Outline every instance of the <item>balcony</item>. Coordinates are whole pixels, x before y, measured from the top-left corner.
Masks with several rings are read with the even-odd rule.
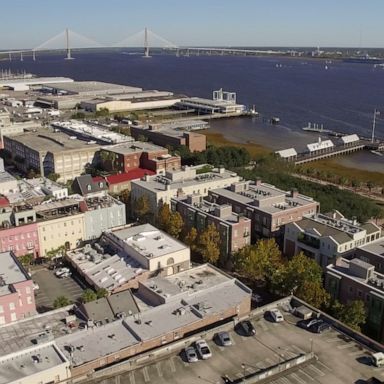
[[[312,248],[319,249],[320,247],[320,240],[311,236],[310,236],[303,234],[299,234],[297,241]]]

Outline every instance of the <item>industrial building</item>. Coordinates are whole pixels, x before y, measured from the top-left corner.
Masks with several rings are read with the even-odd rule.
[[[0,77],[0,89],[9,89],[15,91],[27,91],[34,87],[43,86],[47,86],[72,83],[73,79],[68,78],[64,77],[40,77],[26,76],[17,78],[12,76],[8,78]]]
[[[55,173],[59,175],[58,181],[63,182],[71,180],[80,175],[84,172],[85,166],[94,164],[97,160],[97,153],[100,147],[99,145],[78,140],[61,132],[54,132],[51,130],[43,128],[35,131],[27,132],[9,137],[4,137],[4,147],[18,169],[25,173],[32,169],[39,173],[40,175],[45,176]]]

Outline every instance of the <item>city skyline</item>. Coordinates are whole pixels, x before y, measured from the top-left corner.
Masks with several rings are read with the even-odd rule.
[[[147,2],[115,0],[95,6],[94,2],[86,0],[81,3],[69,0],[64,3],[49,3],[39,0],[30,5],[25,0],[19,0],[2,5],[2,13],[9,16],[1,23],[0,49],[34,48],[62,31],[67,27],[105,46],[110,46],[141,30],[146,26],[157,34],[179,46],[287,46],[291,47],[306,46],[351,47],[383,47],[382,40],[384,29],[380,19],[384,6],[380,0],[373,0],[369,2],[340,0],[336,4],[330,0],[325,0],[320,4],[309,3],[303,0],[293,0],[289,2],[278,0],[268,2],[247,0],[242,1],[240,5],[226,0],[206,2],[199,0],[188,6],[172,0],[165,0],[160,5],[153,0]]]

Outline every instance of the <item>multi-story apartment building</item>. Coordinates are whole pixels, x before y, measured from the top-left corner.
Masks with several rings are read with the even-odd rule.
[[[12,136],[4,136],[4,148],[11,157],[15,164],[22,172],[26,173],[32,168],[43,176],[47,176],[52,173],[60,174],[58,181],[64,182],[71,180],[83,173],[86,165],[97,163],[97,154],[100,146],[92,143],[78,140],[61,132],[54,132],[50,129],[41,129]]]
[[[251,221],[250,219],[232,212],[232,206],[224,204],[223,205],[212,203],[206,200],[200,195],[189,195],[185,197],[173,198],[171,201],[171,206],[174,211],[178,211],[181,215],[187,228],[195,227],[199,231],[203,231],[209,224],[214,224],[220,234],[221,250],[221,260],[226,261],[230,255],[245,246],[250,244],[251,226]]]
[[[308,217],[294,223],[287,225],[285,229],[284,248],[284,253],[289,256],[302,252],[314,259],[324,268],[329,264],[334,262],[339,257],[345,257],[354,252],[356,247],[373,242],[381,237],[381,229],[376,225],[372,223],[360,224],[355,221],[348,220],[337,211],[329,215],[318,214],[312,217]]]
[[[272,185],[256,180],[256,182],[249,181],[245,181],[234,183],[226,188],[214,189],[208,193],[212,202],[231,205],[234,212],[240,214],[240,213],[252,220],[252,234],[253,240],[263,237],[274,237],[280,240],[284,232],[284,226],[288,224],[302,219],[304,215],[314,215],[319,209],[319,203],[307,196],[298,193],[296,190],[289,192],[281,190]]]
[[[131,182],[131,189],[132,203],[134,204],[137,199],[143,196],[148,198],[152,212],[156,212],[160,204],[165,203],[170,204],[171,198],[184,195],[197,194],[204,196],[208,195],[208,191],[219,188],[224,188],[235,182],[239,181],[240,177],[235,173],[221,168],[215,169],[210,172],[198,174],[198,170],[202,167],[190,167],[184,166],[180,171],[169,171],[162,175],[151,176],[147,175],[142,179]]]
[[[34,295],[34,285],[32,280],[12,252],[2,252],[0,255],[1,268],[0,281],[0,325],[9,323],[26,318],[27,317],[36,314],[36,309]]]
[[[326,288],[333,298],[338,300],[344,304],[354,300],[362,300],[365,304],[367,311],[367,317],[364,327],[367,334],[380,342],[384,342],[384,275],[377,272],[374,266],[360,259],[356,258],[349,260],[340,257],[335,264],[327,265],[325,284]]]
[[[173,156],[169,154],[167,149],[147,142],[138,142],[120,144],[116,145],[103,147],[100,154],[100,160],[104,169],[118,173],[125,173],[140,168],[148,169],[155,172],[162,171],[169,171],[181,169],[181,158],[178,156]]]

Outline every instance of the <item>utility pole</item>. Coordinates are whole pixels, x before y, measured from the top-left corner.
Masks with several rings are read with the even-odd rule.
[[[376,123],[376,116],[380,114],[380,112],[375,109],[374,112],[373,116],[372,131],[372,136],[371,141],[373,144],[374,140],[375,131]]]
[[[67,27],[65,31],[66,41],[66,47],[67,55],[65,59],[67,60],[71,60],[74,58],[71,55],[71,51],[69,37],[69,30]]]
[[[149,51],[148,33],[147,27],[145,27],[144,34],[144,58],[150,58]]]

